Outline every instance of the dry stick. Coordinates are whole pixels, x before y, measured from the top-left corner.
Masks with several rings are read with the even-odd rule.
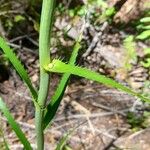
[[[0,12],[0,16],[12,14],[16,14],[20,13],[23,14],[19,11],[15,10],[10,10],[8,11],[4,11]]]
[[[107,29],[108,27],[108,22],[104,22],[104,23],[101,29],[94,37],[90,45],[86,51],[83,55],[83,57],[87,57],[96,46],[99,40],[103,33],[103,31]]]
[[[38,55],[37,51],[34,51],[26,47],[22,47],[19,45],[12,43],[7,42],[8,45],[12,47],[17,49],[21,49],[25,51],[27,51],[31,53],[36,55],[37,57]]]

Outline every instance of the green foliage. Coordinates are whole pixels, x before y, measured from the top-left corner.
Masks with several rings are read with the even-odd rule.
[[[128,112],[127,116],[127,120],[129,124],[130,124],[132,129],[135,131],[142,127],[143,125],[143,123],[145,119],[143,116],[140,117],[136,115],[132,112]]]
[[[18,73],[24,82],[25,82],[29,89],[32,95],[34,102],[37,100],[37,93],[33,86],[29,77],[26,71],[23,66],[14,53],[7,44],[5,40],[4,39],[0,37],[0,47],[3,51],[9,60],[15,68]]]
[[[144,40],[150,37],[150,30],[145,30],[147,31],[144,31],[136,37],[136,39],[143,40]]]
[[[123,41],[123,45],[125,49],[125,53],[124,68],[128,71],[129,71],[133,68],[132,67],[131,61],[136,61],[137,57],[135,44],[134,40],[134,36],[131,35],[129,36]]]
[[[145,17],[141,19],[140,22],[143,23],[149,23],[150,21],[150,17]]]
[[[150,18],[148,13],[148,16],[144,17],[140,19],[140,23],[137,27],[137,28],[141,33],[135,38],[139,40],[144,40],[149,38],[150,36]]]
[[[138,31],[142,32],[140,34],[136,36],[136,39],[141,40],[145,40],[150,39],[150,16],[149,18],[150,14],[150,11],[148,11],[145,16],[146,17],[144,17],[140,19],[140,23],[137,27]],[[144,50],[144,54],[145,56],[144,61],[141,61],[142,66],[146,68],[149,68],[150,66],[150,56],[149,58],[150,52],[150,48],[145,48]]]
[[[72,132],[68,132],[68,133],[64,135],[57,145],[56,149],[54,150],[63,150],[65,148],[66,144],[66,143],[68,140]]]
[[[73,9],[71,9],[69,10],[69,14],[71,17],[78,16],[84,16],[86,13],[86,6],[84,5],[80,5],[82,6],[78,6]]]
[[[105,13],[104,13],[106,17],[110,17],[114,15],[116,12],[114,7],[112,7],[107,9],[106,9]]]
[[[103,0],[88,0],[88,3],[91,5],[95,5],[99,7],[103,7],[101,8],[106,9],[108,7],[107,3]]]
[[[146,67],[144,68],[149,68],[150,66],[150,57],[147,57],[147,59],[146,57],[144,61],[141,61],[142,66]],[[146,48],[145,50],[144,48],[144,52],[145,56],[149,56],[150,54],[150,48]]]
[[[28,150],[32,150],[31,146],[29,142],[26,138],[24,134],[17,123],[16,122],[9,111],[6,105],[0,97],[0,109],[2,113],[3,111],[4,116],[7,118],[8,122],[12,128],[14,130],[20,141],[24,146],[25,149]]]
[[[30,26],[30,29],[32,29],[38,32],[39,30],[39,26],[40,16],[41,6],[42,0],[30,0],[16,1],[7,0],[0,2],[0,8],[1,12],[0,16],[0,20],[4,29],[7,33],[8,35],[12,35],[13,37],[18,36],[23,33],[24,33],[24,29],[26,29],[26,25]],[[21,9],[19,8],[16,9],[16,7],[19,7],[20,5]],[[17,29],[17,33],[16,31]]]
[[[14,17],[14,21],[17,22],[24,21],[25,19],[25,17],[21,15],[17,15]]]
[[[4,55],[4,54],[0,56],[0,65],[3,65],[7,67],[9,66],[9,60],[6,55]]]
[[[2,124],[2,120],[1,119],[0,128],[0,139],[1,137],[2,141],[0,141],[0,149],[3,150],[9,150],[9,146],[5,138],[3,129],[4,129]]]
[[[62,61],[55,59],[51,62],[51,63],[44,67],[45,69],[46,70],[50,72],[63,73],[68,73],[72,74],[89,79],[90,80],[96,81],[105,85],[108,86],[121,90],[127,93],[137,97],[144,101],[145,102],[150,103],[150,100],[149,99],[142,96],[142,94],[140,94],[136,92],[135,92],[131,89],[113,80],[105,76],[92,71],[85,68],[80,67],[64,63]]]
[[[150,127],[150,112],[148,111],[144,111],[143,117],[144,117],[143,127],[146,128]]]
[[[63,74],[63,75],[59,84],[50,102],[47,106],[45,113],[44,120],[44,130],[48,124],[51,123],[51,122],[54,117],[59,106],[62,99],[67,85],[70,77],[71,75],[70,73],[67,73]],[[69,61],[69,64],[73,64],[72,65],[76,62],[76,57],[77,59],[78,52],[81,47],[80,42],[82,38],[80,37],[79,37],[75,44],[73,48],[73,51],[71,57]]]
[[[146,128],[150,126],[150,113],[148,111],[144,111],[143,115],[139,116],[132,112],[128,112],[127,115],[127,122],[132,126],[130,127],[134,130],[132,131],[136,131],[142,128]]]
[[[104,18],[108,18],[112,16],[112,14],[113,16],[115,12],[115,8],[113,7],[109,8],[107,4],[104,0],[95,0],[97,1],[93,0],[89,0],[86,5],[80,5],[74,8],[69,10],[69,14],[71,17],[78,16],[84,16],[86,13],[88,8],[91,9],[89,8],[93,9],[93,6],[98,9],[101,9],[102,10],[102,14],[100,11],[98,12],[95,11],[93,14],[95,16],[100,17],[104,19]]]

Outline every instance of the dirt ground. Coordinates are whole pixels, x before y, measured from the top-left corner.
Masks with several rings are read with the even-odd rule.
[[[55,149],[56,145],[63,135],[73,130],[67,145],[74,150],[125,150],[129,149],[142,150],[150,150],[150,119],[147,118],[148,125],[143,127],[141,123],[136,130],[129,121],[127,113],[132,112],[136,118],[143,118],[144,111],[149,112],[149,105],[142,103],[139,99],[124,93],[104,86],[88,80],[73,76],[71,79],[64,96],[52,126],[47,128],[45,134],[45,150],[51,150]],[[144,68],[140,63],[144,58],[143,48],[148,47],[150,43],[138,42],[136,44],[137,60],[129,62],[133,67],[130,71],[126,71],[123,61],[120,60],[126,60],[126,53],[124,52],[123,39],[128,36],[129,29],[119,30],[116,26],[111,25],[106,21],[104,21],[97,30],[93,25],[89,23],[85,30],[83,38],[83,43],[86,45],[84,50],[79,54],[78,63],[79,64],[93,70],[106,75],[114,79],[133,88],[137,91],[141,91],[144,86],[144,81],[149,80],[148,69]],[[31,142],[34,149],[36,149],[35,138],[34,113],[34,109],[29,92],[11,65],[6,69],[8,76],[0,77],[0,96],[4,99],[13,115],[22,128],[28,138]],[[20,36],[18,38],[12,38],[9,43],[15,50],[15,51],[28,71],[32,81],[36,87],[38,87],[39,79],[39,72],[38,51],[33,49],[39,47],[36,40],[37,34],[30,35]],[[10,150],[21,150],[23,149],[17,138],[9,126],[5,118],[1,114],[1,129],[5,136],[6,140],[10,145]],[[78,36],[79,30],[83,22],[79,19],[67,34],[70,39],[66,39],[60,35],[61,46],[68,49],[73,46],[73,40]],[[57,30],[58,35],[62,34],[61,29],[70,24],[67,17],[65,18],[58,17],[55,21],[54,34]],[[51,78],[51,82],[49,94],[49,99],[50,99],[59,82],[60,76],[53,74]],[[60,57],[65,53],[70,54],[70,51],[65,52],[60,51],[59,47],[52,47],[52,57]]]
[[[45,145],[47,150],[55,148],[56,144],[64,134],[68,132],[69,130],[74,129],[73,134],[68,142],[69,146],[75,150],[88,149],[100,150],[109,149],[125,149],[132,148],[130,149],[148,150],[150,146],[149,135],[149,128],[143,129],[142,128],[137,132],[133,132],[130,125],[127,120],[127,112],[132,111],[138,116],[141,112],[141,116],[146,106],[142,104],[135,98],[119,91],[105,87],[94,82],[88,81],[84,79],[73,77],[66,91],[60,107],[54,120],[52,127],[48,128],[46,131],[45,137],[46,141]],[[34,114],[34,110],[28,90],[14,70],[12,67],[9,71],[9,79],[0,84],[0,90],[2,98],[5,100],[14,116],[23,129],[30,141],[32,141],[33,147],[35,147],[35,137]],[[24,50],[24,52],[20,50],[18,54],[26,65],[29,71],[32,80],[37,87],[38,81],[38,57],[34,54]],[[6,136],[5,137],[10,144],[12,149],[20,149],[21,145],[18,144],[18,140],[15,135],[10,128],[9,128],[5,118],[1,117],[4,132]],[[50,96],[51,96],[59,80],[59,76],[53,75],[51,80],[53,81],[50,90]],[[95,66],[98,64],[94,64]]]

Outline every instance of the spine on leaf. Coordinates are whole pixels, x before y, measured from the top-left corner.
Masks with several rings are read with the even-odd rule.
[[[146,102],[150,102],[150,100],[147,98],[127,87],[105,76],[92,71],[85,68],[64,63],[62,61],[55,59],[49,64],[49,65],[45,67],[45,70],[52,72],[61,73],[68,73],[72,74],[89,79],[90,80],[96,81],[105,85],[108,86],[118,89],[132,95],[137,97]]]

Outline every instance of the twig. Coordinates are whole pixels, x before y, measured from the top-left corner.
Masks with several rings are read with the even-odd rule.
[[[126,115],[124,112],[117,110],[111,108],[103,105],[101,104],[99,104],[95,102],[93,102],[92,105],[100,108],[105,110],[113,112],[119,114],[123,116],[127,116]],[[129,109],[126,109],[126,111],[129,111]]]
[[[83,57],[87,57],[96,46],[99,41],[99,40],[103,33],[106,29],[108,26],[108,22],[104,22],[104,23],[101,28],[101,30],[97,33],[96,34],[93,39],[90,45],[86,51],[83,55]]]
[[[4,11],[0,12],[0,16],[2,16],[8,14],[19,14],[17,13],[21,14],[20,13],[22,14],[22,12],[15,10],[10,10],[8,11]]]
[[[85,118],[88,116],[84,114],[77,114],[75,115],[70,116],[66,117],[63,117],[55,119],[55,121],[60,121],[68,119],[76,119]],[[106,112],[104,113],[94,113],[89,115],[88,117],[90,118],[103,117],[113,115],[117,113],[118,112],[114,113],[116,112]],[[126,110],[122,110],[122,112],[126,112],[128,110],[124,109]]]
[[[32,53],[36,55],[37,57],[38,53],[37,51],[34,51],[28,48],[19,46],[19,45],[13,43],[9,43],[9,41],[7,44],[12,47],[19,49],[20,49],[31,52]]]

